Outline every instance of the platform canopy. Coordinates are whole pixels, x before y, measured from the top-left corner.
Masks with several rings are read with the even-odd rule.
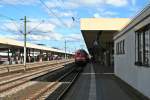
[[[80,20],[80,29],[84,38],[86,45],[90,53],[91,53],[91,47],[92,49],[94,45],[97,45],[102,48],[107,48],[106,44],[108,43],[112,43],[113,41],[113,36],[118,33],[118,31],[122,30],[129,22],[131,20],[127,18],[84,18]]]
[[[13,49],[18,48],[23,48],[24,46],[24,42],[22,41],[18,41],[13,39],[5,38],[0,37],[0,51],[3,50],[7,50],[9,48],[15,48]],[[39,45],[35,44],[32,44],[27,42],[26,47],[27,45],[27,48],[33,49],[37,50],[48,51],[59,53],[60,53],[64,54],[65,52],[66,51],[56,49],[49,47]],[[66,53],[69,54],[73,54],[71,53]]]

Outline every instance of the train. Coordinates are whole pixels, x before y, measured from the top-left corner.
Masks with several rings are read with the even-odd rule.
[[[89,56],[87,52],[83,49],[80,49],[76,51],[75,54],[75,58],[74,56],[75,60],[75,64],[81,66],[82,64],[82,66],[86,65],[89,61]]]

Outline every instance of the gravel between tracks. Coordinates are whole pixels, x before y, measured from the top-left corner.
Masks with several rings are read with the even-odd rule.
[[[37,81],[29,81],[25,82],[25,83],[18,86],[7,91],[5,91],[1,93],[0,94],[0,100],[1,100],[2,97],[2,100],[24,100],[30,97],[31,96],[35,93],[41,90],[41,89],[51,85],[51,83],[55,83],[53,82]],[[60,84],[61,86],[61,81],[57,86],[53,87],[53,91],[59,87]],[[14,85],[12,84],[16,84],[15,82],[13,83],[8,84],[5,86],[0,89],[7,87],[7,85],[9,86]],[[34,77],[27,77],[26,79],[30,80],[31,79]],[[45,96],[48,95],[50,94],[48,93],[47,95],[45,92]],[[21,82],[20,80],[16,82],[19,82],[17,83]],[[45,98],[44,96],[42,97],[41,95],[41,98]],[[22,80],[22,81],[26,81],[27,80]],[[38,75],[39,77],[40,75],[40,74]],[[51,92],[52,94],[52,89]],[[62,65],[61,67],[63,67]],[[35,76],[37,77],[37,75]]]
[[[31,96],[32,96],[32,94],[36,93],[36,92],[41,90],[42,88],[46,87],[46,86],[51,84],[51,82],[36,82],[32,81],[34,82],[29,82],[22,85],[12,90],[11,93],[7,94],[9,93],[4,93],[3,96],[4,94],[3,100],[25,100]]]
[[[50,67],[49,65],[48,67],[40,68],[40,69],[35,70],[34,71],[32,70],[32,71],[27,71],[27,72],[21,73],[21,74],[19,73],[19,74],[18,73],[16,75],[12,75],[12,76],[6,77],[6,76],[0,79],[0,85],[1,85],[5,83],[5,84],[8,82],[18,79],[18,78],[21,78],[32,75],[32,74],[35,74],[44,71],[45,70],[51,71],[54,70],[55,67],[57,69],[57,67],[59,68],[63,67],[64,64],[60,64],[60,65],[54,65]],[[68,64],[69,62],[65,64]],[[58,67],[58,66],[60,66],[60,67]],[[56,66],[57,66],[57,67]]]
[[[45,71],[41,73],[35,72],[39,74],[35,74],[28,77],[23,78],[19,80],[11,82],[7,84],[2,85],[0,89],[1,93],[2,91],[6,91],[7,89],[7,92],[9,88],[12,89],[10,88],[14,86],[15,88],[19,83],[20,84],[27,82],[36,77],[38,77],[47,73],[51,71],[52,71],[51,69],[50,71],[48,70]],[[62,67],[59,66],[57,69],[58,69]],[[53,69],[54,70],[57,70],[55,69]],[[15,85],[16,85],[16,86],[15,86]]]

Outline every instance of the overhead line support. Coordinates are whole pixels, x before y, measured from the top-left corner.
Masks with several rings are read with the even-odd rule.
[[[27,41],[26,37],[27,33],[26,32],[26,22],[27,24],[26,15],[24,18],[24,66],[26,71],[26,39]]]

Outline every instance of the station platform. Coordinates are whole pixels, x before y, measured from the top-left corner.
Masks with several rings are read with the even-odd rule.
[[[65,100],[149,100],[137,91],[132,88],[127,84],[116,76],[115,76],[113,68],[108,66],[108,67],[101,65],[98,63],[89,63],[91,64],[87,64],[83,71],[80,75],[77,80],[70,89],[65,95],[62,99]]]

